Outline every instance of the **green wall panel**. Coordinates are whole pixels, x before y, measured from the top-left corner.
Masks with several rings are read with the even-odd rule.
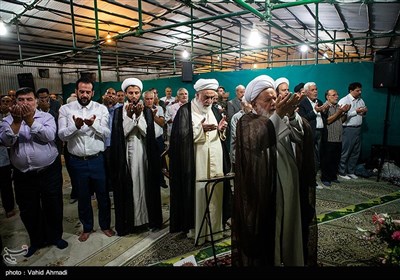
[[[292,92],[297,83],[312,81],[316,83],[318,87],[318,98],[325,102],[325,91],[332,88],[338,91],[340,98],[344,96],[348,93],[348,85],[353,82],[357,81],[363,84],[362,96],[369,110],[363,126],[362,154],[362,158],[366,158],[370,155],[371,145],[376,144],[382,144],[383,138],[383,131],[387,98],[388,93],[387,89],[375,89],[372,87],[373,75],[373,62],[364,62],[362,63],[343,63],[297,66],[291,66],[269,69],[262,69],[246,70],[230,72],[212,72],[193,76],[193,83],[183,82],[180,77],[164,78],[143,81],[145,91],[152,87],[157,88],[160,97],[164,96],[164,89],[168,86],[173,89],[173,94],[175,97],[177,89],[184,86],[189,92],[190,99],[194,97],[194,93],[193,84],[200,78],[214,78],[218,80],[220,85],[224,86],[226,91],[230,92],[230,98],[235,97],[235,87],[240,84],[247,85],[251,80],[259,75],[265,74],[270,76],[275,79],[281,77],[285,77],[289,79],[290,83],[289,87]],[[391,95],[391,101],[389,113],[388,145],[400,145],[400,114],[399,110],[400,98],[400,94],[396,93]],[[97,82],[95,88],[95,100],[98,100],[108,87],[120,88],[121,82],[105,82],[100,86]],[[68,97],[70,93],[74,91],[74,84],[63,85],[64,98]]]

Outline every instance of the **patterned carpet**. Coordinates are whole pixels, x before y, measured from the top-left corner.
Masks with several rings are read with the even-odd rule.
[[[319,266],[352,266],[380,266],[380,257],[386,245],[377,242],[367,241],[361,238],[361,233],[357,232],[357,227],[372,230],[373,226],[371,218],[374,213],[388,213],[395,218],[400,218],[400,188],[384,181],[376,182],[376,178],[366,179],[360,178],[356,180],[343,181],[339,184],[333,184],[331,187],[317,190],[317,199],[318,231],[319,236],[318,243],[318,260]],[[124,264],[128,266],[145,266],[149,265],[164,266],[171,266],[173,263],[193,254],[199,266],[205,266],[214,265],[210,244],[195,247],[192,239],[187,239],[184,234],[172,234],[168,233],[136,257]],[[230,239],[227,239],[218,252],[219,262],[229,266]]]
[[[78,238],[81,228],[77,214],[77,204],[69,204],[69,198],[70,186],[68,177],[64,175],[64,238],[69,242],[69,246],[64,250],[59,250],[53,246],[40,249],[30,258],[17,257],[17,266],[136,266],[171,266],[176,262],[192,254],[199,266],[213,265],[210,243],[199,246],[194,246],[194,240],[186,238],[185,234],[171,234],[168,229],[169,209],[169,189],[162,189],[164,225],[163,230],[153,233],[146,231],[128,236],[108,238],[99,230],[91,235],[90,239],[84,243],[79,242]],[[376,178],[367,179],[359,178],[342,182],[323,189],[317,189],[317,208],[319,236],[318,247],[318,261],[320,266],[380,266],[379,258],[383,253],[385,246],[377,242],[370,242],[362,239],[357,227],[373,230],[371,217],[374,212],[381,213],[387,213],[396,219],[400,219],[400,188],[385,181],[376,182]],[[26,231],[18,215],[7,219],[1,207],[0,209],[0,233],[3,239],[3,246],[14,249],[20,249],[22,244],[29,244]],[[224,240],[218,243],[218,252],[221,263],[229,266],[230,233],[226,231]]]

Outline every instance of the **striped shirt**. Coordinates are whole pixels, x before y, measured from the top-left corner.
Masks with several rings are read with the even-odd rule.
[[[341,117],[338,118],[338,119],[330,124],[327,125],[328,134],[328,138],[327,141],[330,142],[342,142],[342,124]],[[333,115],[338,111],[339,105],[337,104],[335,105],[331,104],[328,111],[328,118]]]

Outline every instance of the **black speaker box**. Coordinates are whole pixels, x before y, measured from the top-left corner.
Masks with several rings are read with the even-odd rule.
[[[374,61],[374,65],[373,88],[396,88],[400,86],[400,48],[389,48],[387,49],[380,50],[375,53]]]
[[[18,83],[20,88],[25,87],[29,87],[33,89],[35,91],[34,79],[32,73],[21,73],[17,74]]]
[[[182,81],[185,82],[192,82],[193,78],[193,73],[192,62],[182,62]]]

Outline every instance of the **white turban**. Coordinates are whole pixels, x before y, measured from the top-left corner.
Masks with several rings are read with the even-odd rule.
[[[135,86],[139,87],[142,92],[143,86],[143,85],[141,81],[139,79],[135,78],[128,78],[124,80],[121,87],[122,91],[124,91],[125,93],[126,88],[130,86]]]
[[[194,84],[194,88],[196,92],[198,92],[202,90],[208,89],[215,90],[219,87],[219,84],[217,80],[215,79],[200,79]]]
[[[276,80],[274,86],[275,84],[275,89],[277,90],[279,85],[283,83],[286,83],[288,86],[289,88],[289,82],[287,78],[286,78],[283,77],[279,78]]]
[[[274,81],[270,76],[264,75],[260,75],[251,81],[246,87],[245,91],[245,95],[244,95],[247,102],[251,103],[262,91],[268,88],[274,88]]]

